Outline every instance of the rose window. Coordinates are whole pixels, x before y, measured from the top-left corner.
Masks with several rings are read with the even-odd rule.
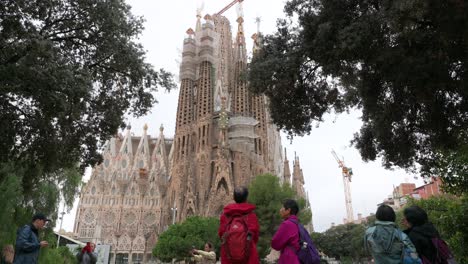
[[[156,215],[153,213],[150,213],[146,214],[144,218],[144,222],[146,225],[150,225],[154,223],[156,220]]]

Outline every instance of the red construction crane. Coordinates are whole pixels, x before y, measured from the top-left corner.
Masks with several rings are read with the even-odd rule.
[[[245,1],[243,0],[235,0],[233,1],[228,5],[225,7],[220,11],[215,15],[221,15],[230,8],[234,5],[239,2],[239,3]]]
[[[350,186],[351,178],[353,174],[352,169],[348,167],[345,165],[343,160],[339,158],[335,151],[333,149],[332,151],[332,155],[333,155],[342,171],[342,174],[344,186],[345,202],[346,203],[347,217],[346,222],[349,223],[354,221],[353,211],[352,204]]]

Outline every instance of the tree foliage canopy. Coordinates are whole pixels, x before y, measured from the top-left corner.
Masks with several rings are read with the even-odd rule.
[[[214,248],[217,253],[217,256],[219,256],[220,241],[218,235],[219,219],[215,218],[205,218],[196,216],[187,218],[184,222],[172,225],[164,232],[159,237],[156,246],[153,250],[153,254],[159,259],[167,262],[173,259],[182,259],[190,257],[189,253],[193,245],[198,249],[203,249],[204,244],[207,242],[213,243]]]
[[[256,206],[256,211],[260,226],[260,236],[257,246],[260,258],[264,258],[269,252],[272,237],[281,223],[282,219],[280,218],[279,211],[282,206],[283,201],[288,198],[295,198],[296,194],[288,183],[281,185],[278,177],[270,174],[257,175],[249,187],[249,194],[248,201]],[[312,216],[311,209],[306,207],[305,199],[298,199],[299,209],[299,219],[301,223],[305,225],[311,222]]]
[[[80,184],[83,168],[100,161],[99,147],[122,126],[125,114],[141,115],[147,113],[156,100],[153,95],[157,87],[170,88],[174,86],[171,75],[162,70],[156,71],[145,60],[143,48],[136,41],[143,28],[143,19],[132,15],[130,8],[123,0],[100,1],[88,0],[62,0],[36,1],[19,0],[15,1],[2,1],[0,8],[0,134],[0,168],[7,168],[0,171],[0,188],[14,185],[19,195],[17,205],[41,210],[46,205],[50,207],[45,213],[54,213],[61,195],[65,197],[66,203],[71,206]],[[20,185],[11,177],[20,179]],[[14,210],[8,212],[11,218]]]
[[[330,257],[340,260],[345,263],[349,260],[350,263],[356,263],[370,255],[365,251],[363,239],[367,226],[363,224],[354,224],[350,224],[340,225],[333,227],[322,233],[315,233],[311,234],[312,238],[314,242],[321,252]]]
[[[388,168],[396,166],[408,169],[419,169],[423,176],[443,176],[449,190],[462,193],[468,186],[468,154],[468,88],[467,84],[468,40],[468,10],[463,1],[455,0],[444,1],[426,0],[407,1],[349,0],[289,0],[285,7],[287,18],[279,20],[277,33],[264,37],[263,47],[254,57],[250,66],[249,79],[253,90],[267,95],[271,100],[270,108],[273,121],[292,135],[302,135],[311,131],[313,124],[321,121],[324,114],[331,111],[339,113],[351,109],[359,109],[362,113],[363,124],[353,141],[365,161],[382,157],[384,166]]]

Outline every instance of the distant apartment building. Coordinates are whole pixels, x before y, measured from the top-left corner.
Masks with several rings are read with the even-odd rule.
[[[411,197],[418,200],[421,199],[426,199],[432,196],[441,194],[443,193],[441,188],[442,182],[439,177],[434,177],[430,179],[430,182],[418,187],[413,183],[403,183],[393,188],[393,194],[388,196],[382,203],[378,204],[378,206],[385,204],[391,206],[394,210],[398,210],[405,206],[408,201],[408,198]]]
[[[392,196],[394,204],[393,203],[393,207],[396,211],[402,207],[407,203],[408,199],[407,200],[408,197],[413,195],[416,185],[413,183],[401,183],[401,184],[393,189],[393,194]]]
[[[432,196],[443,194],[442,187],[441,189],[442,182],[440,178],[438,177],[433,177],[430,182],[414,189],[414,193],[413,196],[417,199],[426,199]]]

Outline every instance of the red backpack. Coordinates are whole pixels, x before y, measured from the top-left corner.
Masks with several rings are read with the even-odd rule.
[[[252,235],[248,227],[247,222],[247,218],[248,214],[243,215],[239,214],[234,215],[226,216],[228,219],[228,223],[226,227],[226,231],[222,238],[222,246],[224,251],[229,259],[230,263],[235,264],[240,264],[247,263],[250,256],[250,251],[252,240]]]

